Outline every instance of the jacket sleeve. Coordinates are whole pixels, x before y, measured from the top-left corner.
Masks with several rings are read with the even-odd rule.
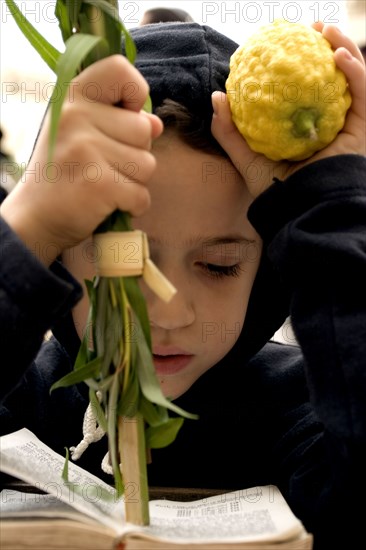
[[[67,313],[80,297],[82,292],[81,288],[77,282],[69,276],[64,269],[62,276],[57,276],[41,264],[36,257],[36,252],[28,249],[4,221],[0,218],[0,308],[1,360],[1,385],[0,396],[1,400],[14,389],[38,352],[46,331],[52,327],[53,323]]]
[[[314,448],[289,476],[288,493],[293,498],[298,512],[304,517],[312,518],[310,526],[327,537],[333,531],[340,541],[353,534],[357,543],[362,523],[360,510],[364,509],[364,502],[360,506],[355,504],[358,493],[365,499],[366,481],[365,467],[366,461],[366,158],[356,155],[343,155],[318,161],[300,170],[284,181],[277,181],[253,203],[248,216],[268,246],[268,254],[291,295],[290,313],[294,330],[305,360],[305,370],[311,403],[316,416],[324,427],[324,432]]]

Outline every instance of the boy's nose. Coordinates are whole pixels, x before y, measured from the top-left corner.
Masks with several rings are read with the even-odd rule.
[[[168,304],[156,296],[149,295],[147,302],[150,321],[152,325],[167,330],[180,329],[191,325],[195,319],[194,307],[189,294],[183,289],[176,285],[177,289],[177,292]]]

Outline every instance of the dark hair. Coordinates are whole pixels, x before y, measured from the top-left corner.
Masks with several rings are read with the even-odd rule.
[[[151,8],[153,9],[146,10],[141,21],[141,25],[164,22],[193,22],[192,17],[185,11],[181,9],[165,8]]]
[[[203,117],[191,112],[183,105],[167,98],[160,106],[155,109],[155,113],[163,121],[165,130],[174,130],[181,140],[192,148],[201,150],[210,154],[223,156],[227,157],[227,154],[215,139],[212,134],[210,129],[211,121],[205,120]]]

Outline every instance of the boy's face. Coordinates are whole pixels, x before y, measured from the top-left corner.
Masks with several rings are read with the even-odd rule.
[[[157,168],[149,184],[152,200],[151,207],[146,214],[134,220],[134,225],[148,234],[151,258],[178,291],[169,304],[165,303],[143,284],[143,291],[146,298],[150,317],[155,367],[164,395],[175,398],[184,393],[201,375],[225,356],[237,340],[243,325],[248,301],[260,259],[261,247],[260,238],[247,220],[246,215],[251,199],[242,179],[227,159],[191,149],[170,133],[158,139],[153,148],[157,161]]]
[[[152,199],[151,207],[146,214],[133,220],[134,227],[145,231],[149,238],[150,257],[178,291],[169,304],[164,302],[142,283],[142,289],[146,299],[150,318],[155,368],[164,394],[172,398],[180,396],[205,372],[225,356],[235,343],[242,329],[249,297],[260,260],[261,240],[245,216],[252,200],[242,179],[229,161],[188,147],[170,133],[159,138],[153,148],[157,161],[157,168],[149,184]],[[85,261],[85,242],[65,256],[64,263],[79,280],[92,279],[95,273],[92,262]],[[85,295],[83,300],[74,309],[74,322],[81,337],[87,318],[88,300]]]

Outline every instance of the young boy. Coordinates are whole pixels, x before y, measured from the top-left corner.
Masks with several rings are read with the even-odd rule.
[[[88,306],[85,296],[81,297],[82,281],[96,273],[90,257],[90,234],[116,208],[131,212],[135,225],[148,233],[152,258],[179,291],[167,305],[143,286],[150,316],[155,368],[164,392],[186,410],[199,414],[199,421],[186,421],[173,445],[153,452],[148,476],[150,485],[214,487],[229,490],[270,483],[278,485],[296,514],[315,536],[315,548],[356,548],[361,540],[361,509],[355,503],[356,494],[365,495],[366,423],[366,308],[364,286],[366,278],[365,67],[358,48],[335,28],[316,24],[333,46],[337,64],[347,75],[353,100],[345,127],[333,143],[303,163],[273,163],[250,150],[233,125],[224,92],[230,55],[238,45],[211,29],[194,23],[145,26],[132,31],[138,50],[137,70],[117,55],[91,66],[74,81],[72,96],[64,106],[52,167],[47,165],[48,124],[42,129],[24,179],[2,204],[2,262],[0,282],[2,349],[2,434],[26,426],[58,452],[79,442],[88,397],[85,385],[49,392],[50,385],[71,370],[84,331]],[[268,341],[290,312],[299,346],[286,346]],[[100,476],[100,462],[106,451],[104,439],[88,448],[79,464]],[[148,92],[146,77],[157,116],[140,112]],[[55,337],[41,346],[44,333],[51,327]],[[54,261],[62,253],[62,264]],[[122,101],[123,109],[113,106]],[[255,166],[256,176],[248,169]]]

